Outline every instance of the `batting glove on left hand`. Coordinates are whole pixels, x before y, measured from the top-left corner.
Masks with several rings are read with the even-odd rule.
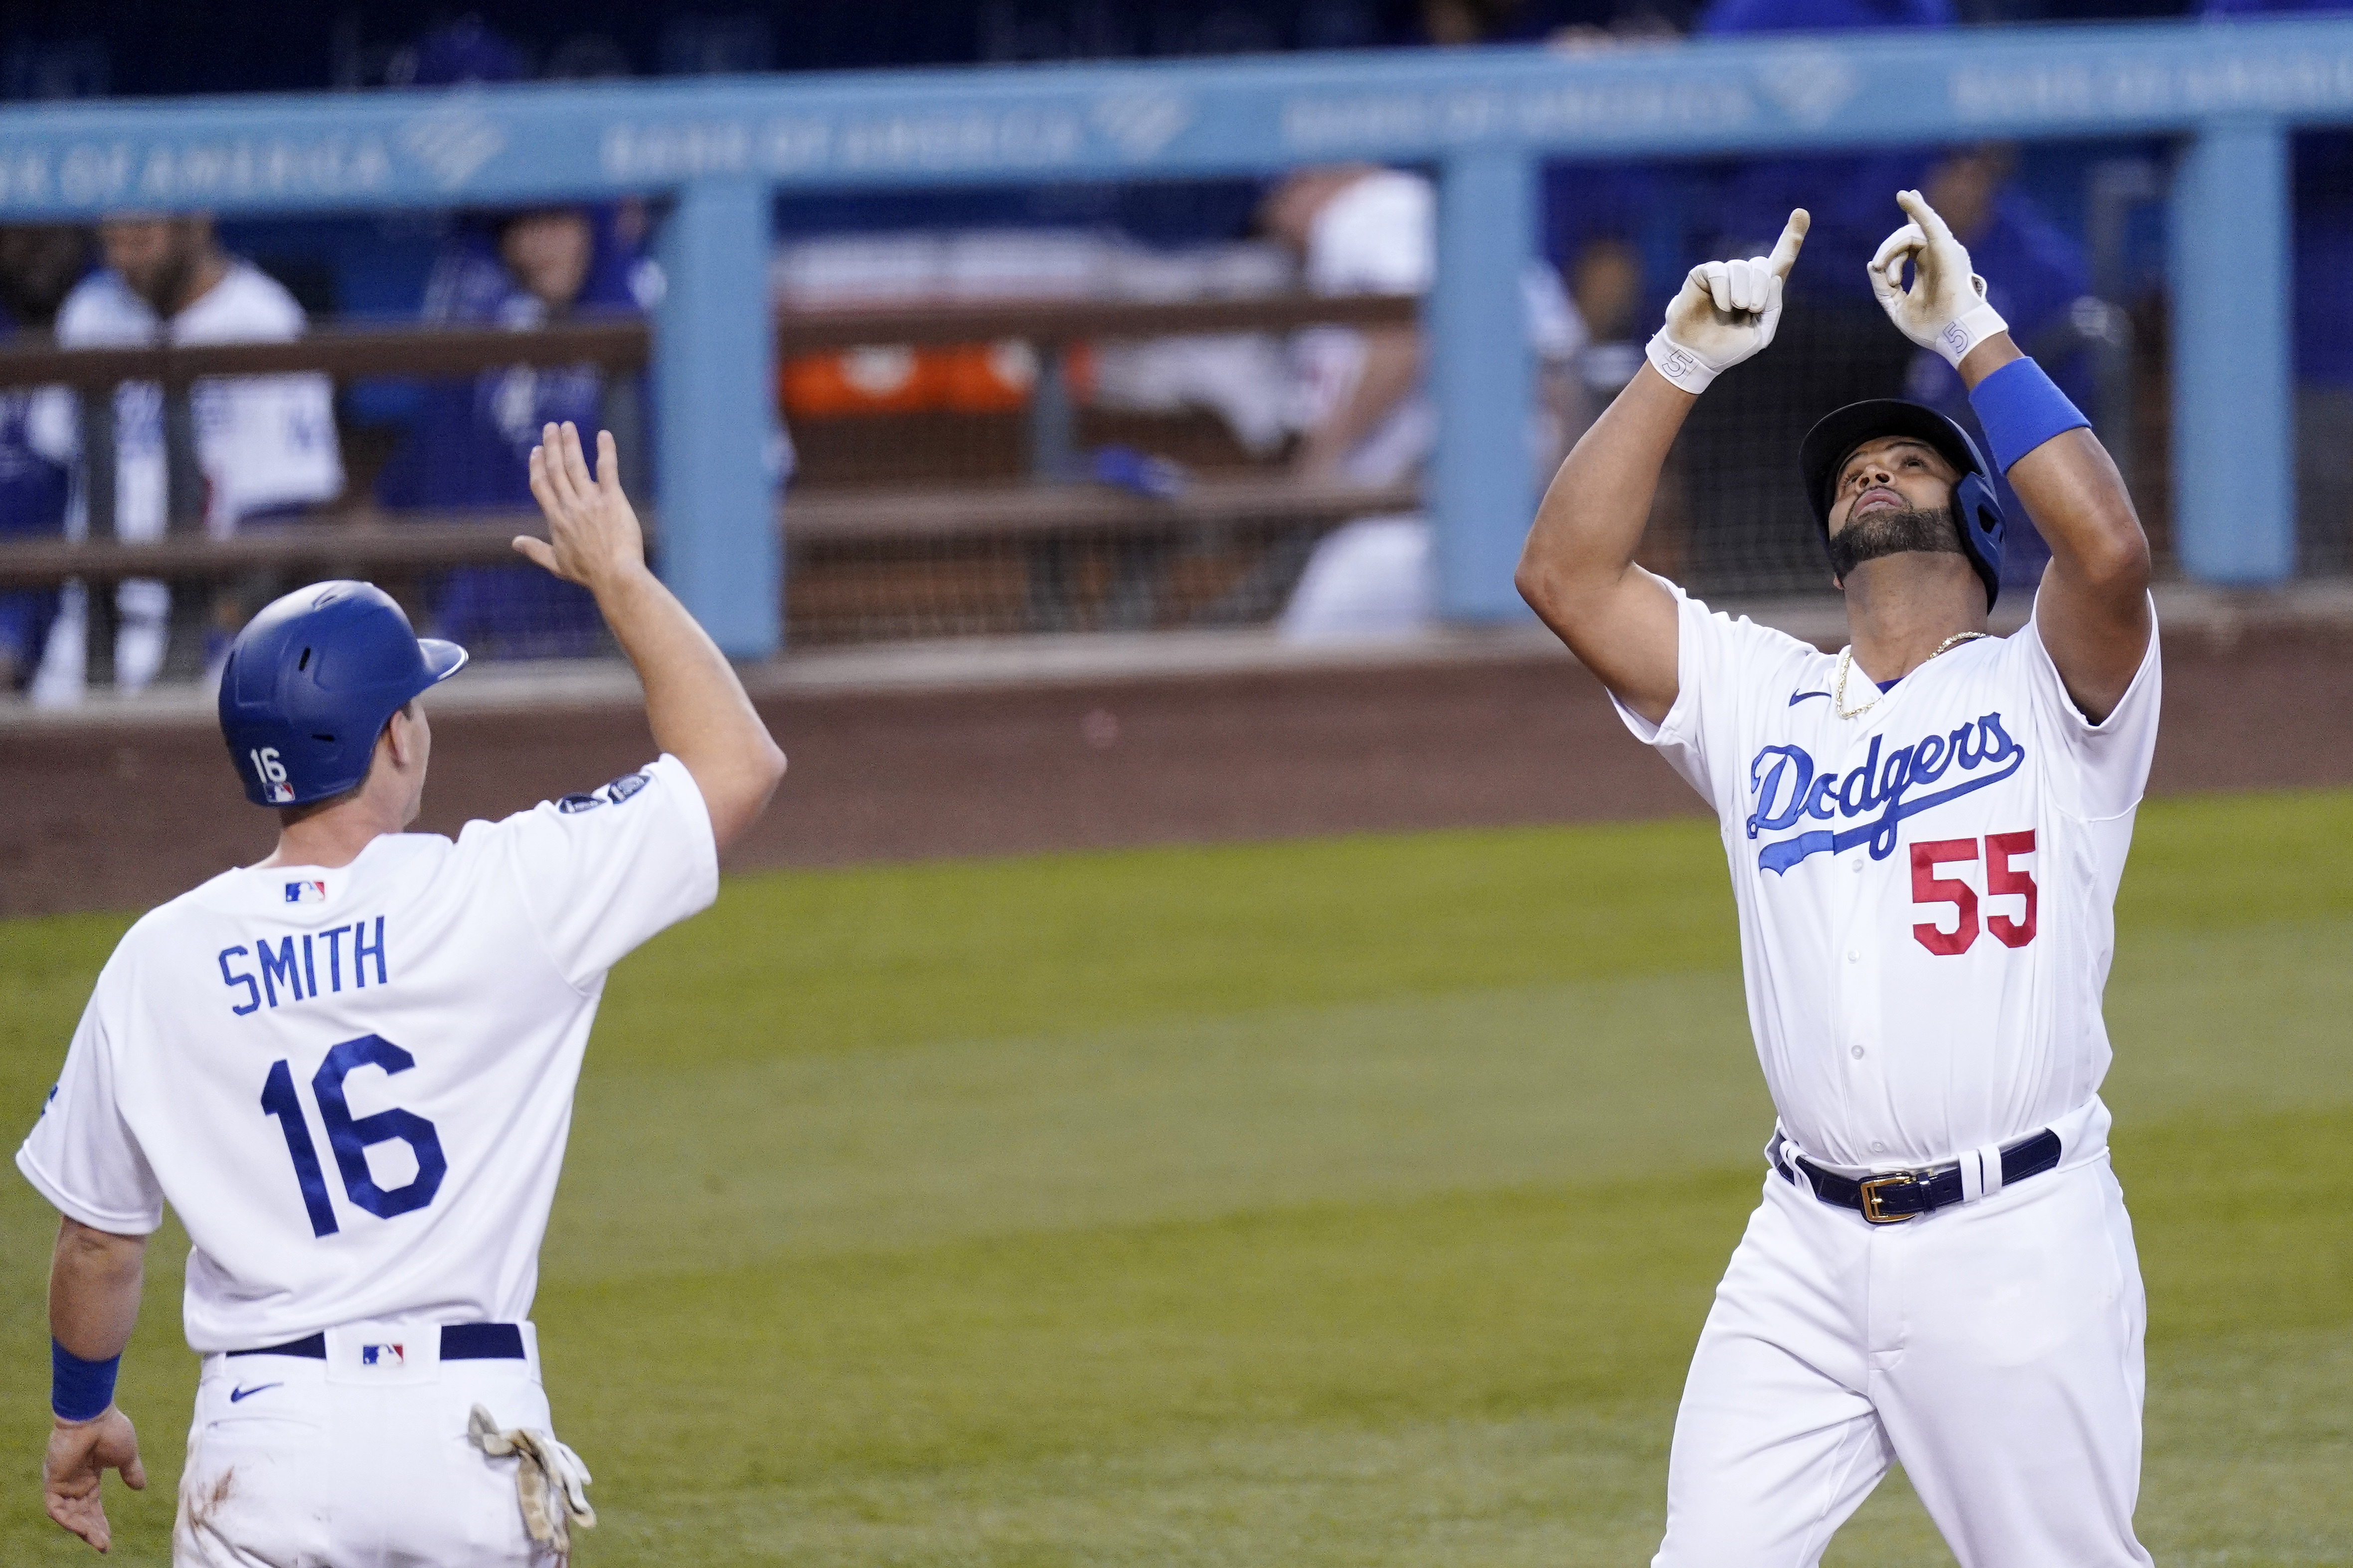
[[[1969,255],[1945,222],[1915,190],[1897,193],[1897,203],[1912,220],[1883,240],[1867,268],[1873,295],[1899,330],[1915,343],[1937,352],[1957,369],[1962,359],[1983,341],[2008,329],[2005,321],[1986,300],[1986,281],[1972,272]],[[1909,261],[1915,279],[1908,291],[1903,285],[1903,269]]]
[[[1810,225],[1809,214],[1799,208],[1792,213],[1770,256],[1705,263],[1693,268],[1666,311],[1665,321],[1645,350],[1651,364],[1668,381],[1694,395],[1704,391],[1717,374],[1759,353],[1771,342],[1781,313],[1784,282],[1797,258]]]

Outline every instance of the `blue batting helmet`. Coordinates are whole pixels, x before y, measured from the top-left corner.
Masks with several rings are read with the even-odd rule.
[[[405,614],[388,594],[364,582],[332,581],[310,585],[280,598],[260,611],[234,639],[221,678],[217,710],[223,733],[249,799],[259,805],[285,806],[327,799],[353,788],[365,778],[377,738],[394,713],[418,694],[457,672],[467,661],[466,650],[450,642],[417,637]]]
[[[1992,483],[1992,471],[1974,440],[1958,423],[1930,407],[1901,399],[1873,399],[1849,405],[1829,413],[1814,425],[1801,443],[1799,461],[1810,502],[1827,544],[1830,515],[1838,472],[1849,456],[1866,441],[1899,435],[1922,440],[1943,455],[1961,475],[1954,494],[1963,550],[1984,584],[1989,609],[1998,597],[2006,529],[2003,513]]]

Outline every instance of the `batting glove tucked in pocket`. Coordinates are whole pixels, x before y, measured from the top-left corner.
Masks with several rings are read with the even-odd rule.
[[[591,1528],[596,1518],[584,1490],[592,1478],[578,1455],[547,1431],[529,1428],[502,1429],[484,1405],[473,1405],[469,1419],[469,1437],[489,1457],[518,1457],[517,1485],[522,1511],[531,1538],[568,1558],[571,1527]]]
[[[1973,273],[1969,255],[1943,219],[1916,190],[1897,193],[1897,203],[1912,220],[1883,240],[1869,265],[1869,278],[1875,298],[1899,330],[1915,343],[1939,353],[1957,368],[1969,352],[1990,336],[2007,330],[2005,321],[1986,300],[1986,280]],[[1903,272],[1908,261],[1915,278],[1908,290],[1903,284]]]
[[[1793,211],[1770,256],[1704,263],[1693,268],[1667,310],[1664,323],[1645,350],[1651,364],[1669,382],[1696,395],[1719,374],[1761,352],[1772,341],[1781,312],[1784,282],[1799,254],[1810,220],[1803,208]]]

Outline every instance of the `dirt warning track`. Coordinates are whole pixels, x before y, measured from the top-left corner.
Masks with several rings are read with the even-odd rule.
[[[1566,658],[1530,658],[1414,665],[1088,680],[955,690],[811,693],[761,701],[792,763],[775,806],[727,858],[730,869],[1198,841],[1696,815],[1701,802],[1620,725],[1596,681]],[[19,725],[0,735],[0,915],[143,908],[268,851],[272,820],[243,800],[216,731],[194,718],[146,723]],[[2166,710],[2153,792],[2353,784],[2353,637],[2311,633],[2256,637],[2227,646],[2179,637],[2167,646]],[[643,763],[652,742],[635,709],[611,706],[438,715],[423,828],[441,832],[604,782]]]

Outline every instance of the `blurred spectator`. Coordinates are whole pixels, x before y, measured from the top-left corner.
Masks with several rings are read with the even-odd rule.
[[[1690,0],[1419,0],[1397,41],[1407,44],[1453,47],[1481,44],[1589,42],[1681,32],[1688,19]]]
[[[113,396],[114,531],[123,540],[151,540],[182,528],[224,537],[257,518],[291,516],[338,495],[343,484],[329,378],[315,374],[198,380],[184,400],[152,383],[124,384]],[[303,335],[307,318],[288,289],[248,262],[220,249],[210,216],[117,215],[99,228],[104,268],[75,287],[59,310],[55,335],[62,347],[132,346],[288,341]],[[162,671],[170,641],[172,595],[160,581],[134,579],[118,584],[114,672],[120,689],[142,689]],[[61,603],[32,692],[38,702],[72,702],[82,689],[86,638],[81,595],[69,592]],[[219,658],[247,609],[240,594],[216,595],[202,650],[207,669]],[[79,534],[88,527],[85,497],[69,506],[69,531]],[[84,467],[107,457],[84,451]]]
[[[1300,333],[1295,345],[1302,436],[1292,467],[1303,479],[1340,479],[1370,486],[1394,483],[1418,474],[1436,438],[1437,411],[1423,387],[1423,346],[1418,327],[1368,329],[1320,327]],[[1435,279],[1435,190],[1427,177],[1366,164],[1303,170],[1277,185],[1263,207],[1263,226],[1299,256],[1306,286],[1318,294],[1425,294]],[[1367,520],[1344,526],[1317,544],[1310,530],[1271,545],[1260,573],[1285,579],[1314,555],[1282,622],[1286,635],[1301,637],[1395,635],[1427,618],[1427,523],[1414,518]],[[1540,406],[1531,411],[1531,463],[1546,472],[1583,423],[1582,405],[1562,368],[1584,343],[1583,327],[1551,267],[1531,260],[1522,280],[1530,341],[1539,358]]]
[[[1750,257],[1768,251],[1792,207],[1805,207],[1812,217],[1803,253],[1788,284],[1787,305],[1771,353],[1727,374],[1693,413],[1683,444],[1691,509],[1691,573],[1695,592],[1720,591],[1726,584],[1777,584],[1790,589],[1827,584],[1807,504],[1788,473],[1788,457],[1818,416],[1850,401],[1900,394],[1913,346],[1891,328],[1870,293],[1865,267],[1879,243],[1903,221],[1894,193],[1924,184],[1934,151],[1919,147],[1831,155],[1768,158],[1735,166],[1724,179],[1713,207],[1720,226],[1705,255]],[[1695,19],[1694,34],[1704,37],[1949,26],[1955,19],[1949,0],[1713,0]]]
[[[1641,364],[1641,349],[1683,274],[1680,267],[1654,267],[1653,250],[1680,260],[1680,245],[1670,250],[1656,243],[1661,225],[1676,236],[1683,186],[1693,179],[1686,171],[1656,164],[1555,163],[1543,175],[1545,247],[1558,267],[1590,342],[1574,366],[1585,398],[1598,406],[1613,397]]]
[[[530,510],[527,457],[546,423],[571,420],[587,432],[617,423],[607,399],[625,388],[636,404],[634,380],[615,387],[596,364],[559,368],[515,366],[484,372],[469,383],[439,383],[427,394],[419,418],[379,479],[378,498],[386,507],[464,510]],[[523,212],[464,228],[437,264],[425,297],[423,318],[438,325],[487,325],[526,331],[575,314],[630,312],[649,307],[659,295],[660,272],[618,235],[612,209],[565,207]],[[587,593],[526,564],[453,569],[440,586],[432,614],[440,633],[488,657],[566,657],[595,651],[602,625]],[[639,450],[643,438],[632,437],[624,449]]]
[[[2353,273],[2353,132],[2336,130],[2298,133],[2293,142],[2293,276],[2299,564],[2303,572],[2341,574],[2353,570],[2353,301],[2344,291],[2344,279]],[[2349,0],[2206,0],[2203,15],[2216,18],[2267,13],[2343,14],[2353,10]]]
[[[16,539],[64,533],[75,437],[73,395],[63,388],[0,388],[0,537]],[[49,332],[62,301],[86,268],[90,240],[84,229],[63,226],[31,226],[0,229],[0,340],[24,332]],[[37,665],[59,599],[55,589],[0,592],[0,689],[21,689]]]
[[[1343,478],[1361,484],[1386,484],[1412,475],[1428,455],[1436,432],[1436,411],[1422,386],[1422,341],[1418,327],[1318,327],[1300,333],[1293,347],[1298,404],[1293,418],[1303,434],[1291,465],[1303,478]],[[1283,180],[1268,198],[1261,217],[1267,231],[1298,255],[1307,289],[1324,296],[1426,293],[1436,275],[1435,190],[1427,177],[1366,164],[1307,170]],[[1583,343],[1584,329],[1552,268],[1532,260],[1523,277],[1523,290],[1531,340],[1547,371]],[[1546,410],[1556,411],[1557,402],[1547,386]]]
[[[470,83],[494,83],[524,80],[531,75],[527,58],[519,47],[487,26],[479,16],[469,15],[427,29],[414,45],[394,52],[385,73],[386,85],[394,87],[442,87]]]

